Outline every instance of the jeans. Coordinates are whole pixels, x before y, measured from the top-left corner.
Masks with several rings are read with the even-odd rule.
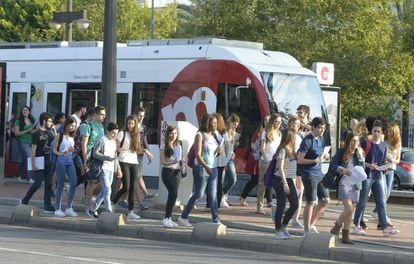
[[[32,175],[31,176],[32,172],[31,171],[27,171],[27,166],[28,158],[31,157],[31,144],[26,143],[21,141],[18,139],[17,140],[17,145],[21,155],[21,162],[19,166],[15,176],[17,177],[21,177],[22,172],[26,170],[27,174],[27,180],[31,179]]]
[[[101,186],[101,190],[96,198],[95,202],[93,205],[93,210],[95,211],[99,208],[102,203],[104,201],[104,205],[107,212],[113,212],[111,201],[110,196],[111,198],[111,187],[113,179],[114,172],[112,171],[107,170],[103,169],[103,173],[102,174],[99,178]]]
[[[134,197],[135,191],[134,193],[135,187],[135,182],[138,175],[139,169],[139,165],[137,164],[133,164],[121,162],[119,162],[122,172],[123,176],[121,179],[122,183],[122,187],[116,194],[113,200],[113,201],[115,205],[122,196],[124,194],[128,191],[128,210],[133,210],[134,208],[134,201],[135,195]]]
[[[241,195],[242,198],[246,199],[248,194],[255,188],[258,183],[258,176],[256,175],[251,175],[251,179],[247,182]]]
[[[233,160],[230,160],[227,165],[226,169],[225,178],[224,176],[223,192],[224,194],[228,194],[231,189],[235,184],[237,180],[237,175],[235,165]]]
[[[275,177],[275,181],[273,187],[276,193],[277,206],[275,216],[275,229],[278,230],[283,227],[287,225],[298,208],[298,198],[295,184],[293,180],[294,179],[286,178],[290,190],[289,195],[285,193],[283,184],[280,177]],[[285,211],[286,205],[286,197],[289,202],[290,206],[288,210]],[[281,220],[283,216],[283,221]]]
[[[217,167],[218,174],[217,179],[217,198],[218,208],[220,208],[220,206],[223,194],[223,182],[224,168],[226,167]],[[207,203],[206,207],[209,208],[210,208],[210,205],[208,200]],[[207,189],[209,188],[207,185]]]
[[[360,198],[355,210],[354,219],[354,225],[359,227],[361,222],[362,222],[365,209],[368,198],[369,191],[372,190],[372,192],[376,206],[377,211],[378,213],[379,223],[382,229],[388,228],[386,208],[384,197],[384,187],[382,179],[371,179],[369,178],[362,182],[362,188],[360,194]]]
[[[386,195],[385,200],[386,202],[389,198],[393,187],[394,175],[395,171],[393,170],[388,170],[386,174],[385,172],[385,185]]]
[[[172,216],[172,212],[178,195],[178,190],[181,178],[180,171],[180,169],[175,169],[167,168],[163,167],[161,177],[162,175],[162,180],[168,191],[168,196],[166,204],[165,217],[165,218],[169,218]]]
[[[193,208],[202,197],[207,188],[207,198],[210,205],[212,216],[212,220],[215,222],[219,221],[218,211],[217,194],[217,177],[218,173],[217,168],[212,168],[212,175],[208,175],[203,167],[198,165],[194,165],[193,169],[194,187],[194,191],[187,204],[181,216],[182,218],[187,219],[189,214]],[[207,187],[208,183],[208,189]]]
[[[51,181],[52,177],[52,166],[49,164],[45,163],[45,169],[43,170],[39,170],[35,171],[32,175],[34,179],[34,183],[31,186],[22,200],[22,204],[28,204],[34,193],[41,187],[43,179],[45,183],[44,190],[44,208],[47,209],[53,208],[52,207],[51,203],[52,185]]]
[[[56,210],[61,210],[61,205],[62,193],[65,180],[65,175],[67,174],[69,179],[70,185],[67,201],[67,205],[66,209],[72,208],[73,204],[73,200],[75,192],[77,181],[76,169],[74,164],[65,165],[59,162],[55,162],[57,163],[56,168],[57,181],[56,196]]]

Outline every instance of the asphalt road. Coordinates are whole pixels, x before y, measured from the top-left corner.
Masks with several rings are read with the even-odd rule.
[[[51,230],[0,225],[0,263],[15,264],[27,263],[36,264],[58,263],[60,264],[75,263],[79,264],[86,263],[120,264],[133,263],[149,263],[153,264],[162,263],[235,263],[239,264],[250,263],[340,263],[340,262],[263,253],[248,252],[237,250],[223,249],[205,246],[170,243],[137,239],[129,239],[110,236]]]

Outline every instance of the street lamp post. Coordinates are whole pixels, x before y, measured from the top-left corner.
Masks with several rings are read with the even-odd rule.
[[[67,7],[66,12],[53,12],[53,16],[51,21],[49,23],[50,27],[51,27],[57,30],[60,28],[62,23],[66,24],[65,25],[66,30],[65,35],[65,40],[69,42],[72,42],[72,23],[76,22],[78,26],[78,28],[83,29],[89,28],[90,22],[88,19],[87,21],[86,10],[72,12],[72,0],[67,0]]]

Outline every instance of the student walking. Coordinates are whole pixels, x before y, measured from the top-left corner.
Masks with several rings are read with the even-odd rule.
[[[116,123],[110,122],[107,127],[105,135],[101,138],[97,140],[94,146],[91,154],[92,158],[102,162],[102,173],[97,177],[101,185],[101,189],[95,200],[92,205],[88,214],[94,218],[98,217],[97,211],[103,201],[107,212],[113,212],[111,200],[111,187],[113,180],[114,173],[116,172],[117,178],[121,178],[123,175],[117,159],[117,147],[116,136],[118,135],[119,129],[118,125]]]
[[[206,189],[208,182],[207,194],[207,198],[209,201],[213,222],[220,223],[220,219],[218,215],[217,192],[217,166],[215,157],[220,154],[223,150],[217,143],[214,134],[217,128],[217,119],[213,116],[207,113],[202,120],[199,132],[196,134],[194,143],[196,160],[193,168],[194,186],[194,191],[181,215],[178,220],[178,224],[182,226],[191,226],[188,217],[192,209],[203,195]]]
[[[113,204],[117,204],[120,198],[126,193],[128,193],[128,210],[127,219],[139,219],[140,217],[134,213],[134,197],[135,183],[139,173],[139,166],[137,156],[137,154],[141,152],[140,136],[139,135],[138,124],[135,116],[132,115],[127,117],[126,122],[126,126],[123,131],[119,132],[116,139],[119,153],[118,158],[121,169],[123,176],[121,179],[122,181],[122,187],[116,194],[113,200]]]
[[[161,174],[162,180],[168,191],[168,198],[166,203],[165,216],[162,222],[163,226],[167,228],[174,228],[178,226],[171,218],[174,205],[175,205],[178,193],[178,190],[181,178],[181,174],[180,172],[183,166],[186,166],[182,159],[182,149],[178,141],[178,131],[176,127],[172,126],[168,126],[165,133],[164,146],[161,146],[160,151],[160,161],[162,166],[162,170]]]
[[[73,200],[75,192],[77,181],[76,169],[74,164],[72,155],[75,150],[74,143],[74,139],[76,128],[76,120],[70,116],[66,121],[63,127],[62,132],[56,135],[54,140],[53,151],[57,157],[56,166],[57,183],[56,194],[56,206],[55,217],[61,217],[68,216],[75,217],[79,215],[73,210]],[[61,207],[62,193],[66,175],[68,176],[70,184],[67,200],[67,204],[65,212],[63,212]]]
[[[359,200],[359,196],[361,187],[361,183],[355,185],[350,179],[350,171],[353,167],[358,166],[365,167],[363,152],[359,145],[359,136],[351,132],[346,137],[342,148],[338,150],[331,163],[331,169],[341,175],[336,177],[340,177],[338,188],[338,199],[342,201],[344,208],[336,221],[334,227],[329,231],[334,235],[339,235],[341,229],[343,225],[341,242],[347,244],[353,244],[349,237],[350,228],[355,207]]]
[[[51,180],[52,182],[53,161],[50,160],[51,143],[53,140],[53,133],[50,131],[53,125],[53,121],[52,116],[48,113],[42,113],[39,117],[39,124],[40,126],[38,130],[32,134],[32,164],[33,176],[34,182],[28,190],[21,202],[23,204],[28,204],[33,195],[41,186],[43,181],[45,182],[44,187],[44,211],[48,213],[54,213],[55,209],[51,203],[52,185]],[[36,157],[43,157],[44,161],[44,168],[40,169],[36,167],[35,161]]]
[[[276,193],[276,197],[277,201],[276,206],[275,221],[276,239],[287,239],[291,237],[287,229],[286,228],[288,224],[298,207],[298,199],[294,180],[296,176],[296,155],[295,149],[296,131],[287,128],[282,135],[281,142],[273,158],[278,160],[277,161],[276,171],[274,172],[276,177],[273,177],[273,187]],[[288,200],[290,205],[289,209],[285,211],[286,205],[286,199]]]
[[[298,162],[302,168],[301,173],[306,203],[303,213],[305,236],[312,230],[313,232],[318,233],[315,224],[319,218],[324,209],[329,203],[330,199],[329,194],[329,190],[323,187],[320,183],[323,177],[323,174],[321,166],[322,161],[328,158],[328,155],[323,155],[324,147],[322,136],[325,130],[325,120],[319,117],[315,117],[311,123],[312,128],[311,133],[306,136],[302,141],[299,149],[298,158]],[[318,203],[315,207],[316,200],[318,197]]]

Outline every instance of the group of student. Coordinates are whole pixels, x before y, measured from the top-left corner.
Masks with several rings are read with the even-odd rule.
[[[142,122],[145,116],[145,110],[141,107],[136,108],[134,115],[128,116],[125,127],[121,131],[116,123],[110,122],[104,131],[103,123],[106,115],[106,109],[102,106],[98,106],[87,111],[87,105],[80,103],[75,106],[74,114],[64,119],[61,126],[56,128],[52,116],[48,113],[42,113],[39,117],[38,125],[35,125],[35,120],[30,113],[30,109],[27,105],[21,109],[20,116],[14,123],[13,132],[22,155],[21,170],[27,168],[26,159],[31,156],[31,169],[27,175],[34,181],[20,203],[28,204],[34,193],[41,187],[42,181],[45,181],[44,196],[44,211],[52,213],[57,217],[69,216],[74,217],[79,216],[73,209],[73,200],[76,187],[84,182],[85,188],[85,211],[90,217],[97,218],[100,205],[104,202],[106,211],[113,212],[113,205],[128,195],[128,211],[127,218],[136,220],[140,217],[134,213],[134,200],[141,201],[140,190],[147,199],[153,195],[149,193],[141,176],[142,163],[144,155],[151,161],[153,156],[148,149],[147,130]],[[67,187],[67,203],[64,211],[61,203],[62,195],[66,180],[70,181]],[[92,171],[92,161],[98,161],[99,176],[87,172]],[[36,161],[41,157],[42,163],[41,168]],[[51,198],[55,196],[55,208],[51,202]],[[113,180],[114,175],[122,180],[118,181]],[[110,194],[114,191],[114,195]]]
[[[330,201],[329,188],[333,186],[337,187],[338,199],[344,204],[344,209],[339,216],[330,232],[334,235],[339,235],[342,228],[342,243],[353,244],[348,234],[365,235],[366,225],[363,220],[368,196],[372,192],[376,206],[373,213],[378,221],[378,230],[382,230],[384,237],[398,234],[399,230],[395,229],[387,215],[386,204],[391,191],[394,172],[400,159],[401,145],[400,131],[397,124],[393,123],[387,126],[385,119],[381,117],[370,117],[366,120],[362,120],[344,132],[341,138],[341,147],[337,151],[330,164],[329,172],[333,173],[336,185],[328,182],[330,177],[323,175],[321,163],[329,159],[323,140],[323,136],[325,129],[325,122],[321,117],[316,117],[311,120],[304,118],[309,116],[309,107],[303,104],[297,108],[297,116],[290,116],[286,130],[280,131],[281,117],[278,113],[264,119],[263,124],[252,137],[252,153],[257,167],[252,166],[252,178],[256,175],[258,184],[257,205],[257,213],[265,214],[263,200],[265,176],[270,175],[271,181],[267,185],[275,190],[277,203],[274,215],[276,239],[287,239],[291,237],[287,229],[288,224],[292,220],[292,226],[305,229],[304,236],[311,232],[319,233],[316,227],[317,221]],[[356,183],[351,177],[355,166],[361,166],[362,174],[367,176]],[[246,206],[246,195],[254,186],[252,179],[246,186],[240,200],[241,206]],[[297,221],[303,194],[306,203],[303,212],[303,226]],[[352,220],[352,216],[355,227],[350,231]],[[287,200],[290,207],[286,210]],[[384,139],[383,131],[387,132]]]

